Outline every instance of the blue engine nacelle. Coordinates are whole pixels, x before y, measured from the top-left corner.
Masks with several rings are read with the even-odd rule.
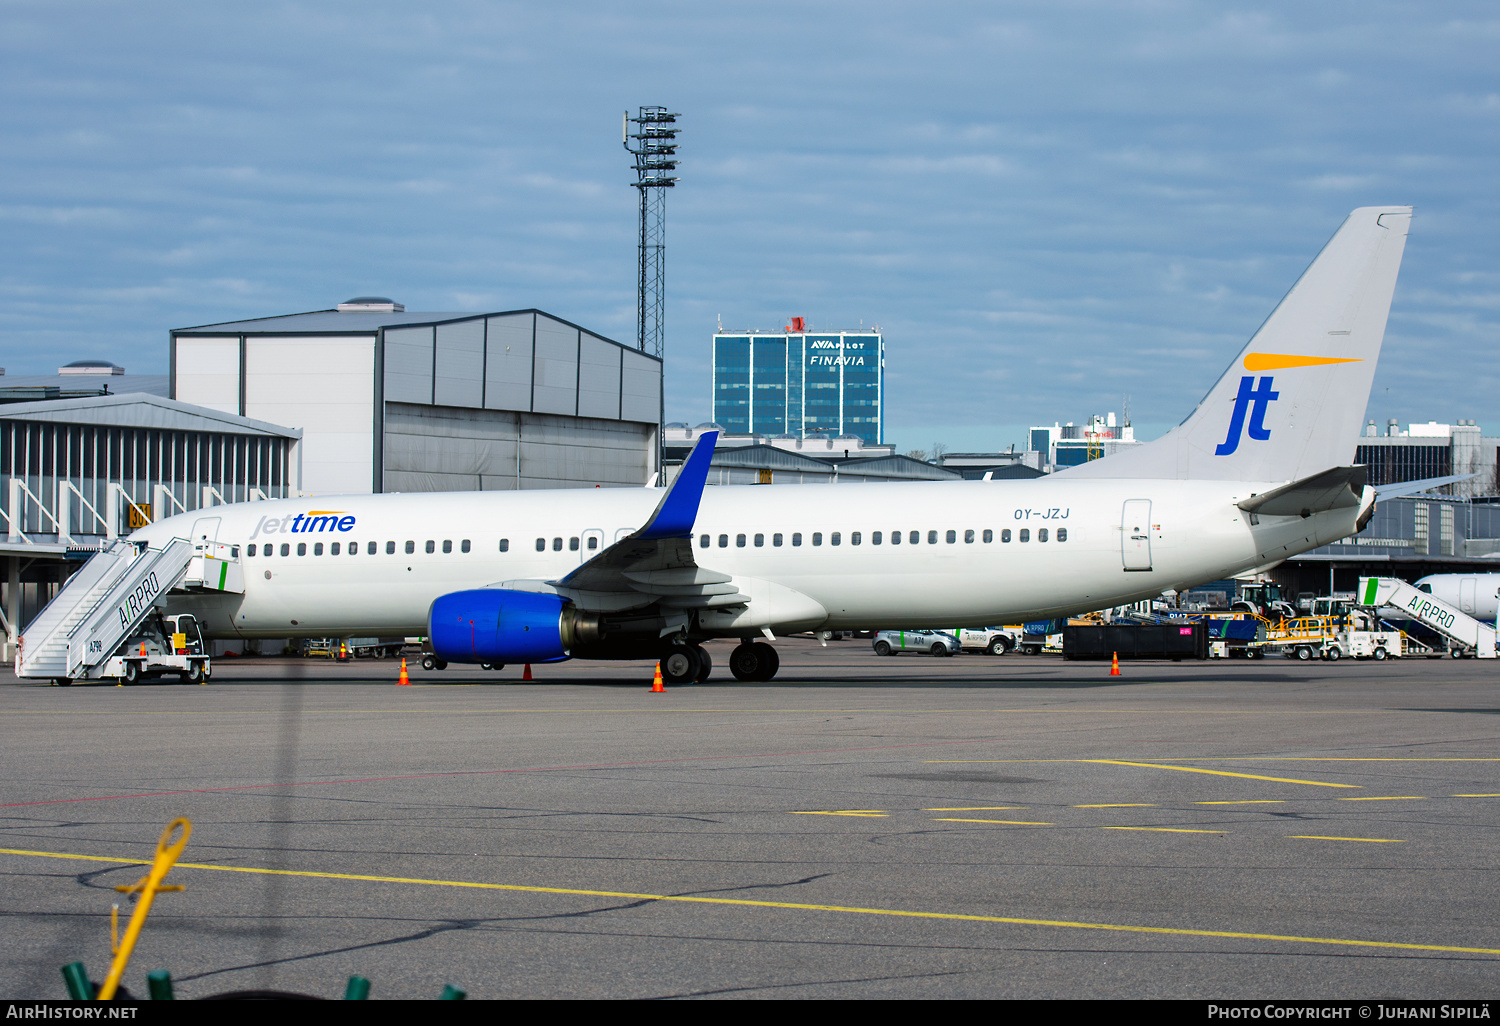
[[[598,618],[579,613],[569,601],[555,594],[525,592],[502,589],[478,589],[447,594],[434,600],[429,612],[428,631],[433,653],[444,661],[460,663],[514,663],[545,662],[567,658],[577,643],[594,639],[598,633]]]

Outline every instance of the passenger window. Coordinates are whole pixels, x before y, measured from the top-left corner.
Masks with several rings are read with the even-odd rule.
[[[306,543],[298,543],[297,548],[297,553],[298,557],[307,555],[307,547]]]
[[[802,537],[801,533],[793,533],[792,538],[792,547],[800,547],[802,544]]]
[[[966,544],[972,544],[975,540],[975,532],[971,529],[965,531],[964,540]]]
[[[424,547],[426,555],[435,553],[436,549],[435,540],[427,540]]]
[[[700,535],[700,548],[706,548],[710,547],[710,537],[707,533]]]
[[[935,530],[929,530],[927,540],[928,544],[938,544],[938,532]]]
[[[911,544],[919,544],[921,536],[919,531],[914,530],[909,532],[908,541]]]
[[[257,546],[253,543],[248,546],[248,555],[252,557],[257,554]]]
[[[236,559],[240,557],[240,550],[238,546],[232,546],[231,549],[231,557]]]
[[[720,534],[718,537],[718,545],[720,548],[724,548],[728,547],[728,534]]]
[[[902,532],[898,531],[893,531],[891,534],[891,545],[900,545],[902,542]]]
[[[469,539],[464,539],[461,541],[460,548],[462,553],[469,553],[471,550],[471,543]]]
[[[348,555],[357,555],[359,551],[359,543],[355,542],[351,542],[348,546]]]
[[[341,555],[341,543],[335,542],[330,544],[329,550],[331,555]]]
[[[378,543],[374,541],[370,541],[367,545],[367,554],[374,555],[378,553]]]
[[[764,547],[764,534],[758,533],[754,537],[754,543],[755,547]]]
[[[856,546],[861,544],[861,532],[851,532],[850,539],[851,544]]]
[[[736,535],[736,547],[742,548],[746,546],[746,535],[742,533]]]
[[[314,548],[314,555],[319,556],[323,555],[324,546],[323,543],[315,543]]]
[[[415,551],[415,543],[411,540],[406,540],[404,547],[404,552],[407,554],[413,554]]]
[[[1048,528],[1043,528],[1038,530],[1037,535],[1037,539],[1039,543],[1044,543],[1048,541]]]
[[[992,543],[993,541],[993,531],[990,529],[985,529],[982,534],[982,541],[987,544]]]
[[[783,535],[780,533],[775,533],[772,537],[772,543],[774,547],[781,547],[783,544]]]
[[[1058,528],[1056,531],[1056,541],[1060,543],[1067,541],[1068,533],[1067,528]]]
[[[1002,529],[1000,535],[1001,543],[1003,544],[1012,542],[1012,534],[1010,529]]]
[[[545,538],[537,538],[535,545],[536,551],[543,552],[546,550],[546,542]]]
[[[290,553],[290,545],[284,542],[280,547],[280,555],[284,557],[288,556]]]
[[[956,543],[957,537],[955,530],[947,530],[945,537],[946,543],[951,544]]]
[[[563,543],[563,539],[560,537],[555,537],[552,541],[552,547],[553,551],[562,551]]]
[[[587,548],[590,550],[597,550],[599,539],[597,536],[591,535],[587,538]]]
[[[821,546],[823,537],[819,531],[812,534],[812,546]]]
[[[1020,529],[1018,533],[1018,541],[1022,543],[1030,542],[1030,534],[1029,529]]]
[[[499,551],[503,553],[509,551],[509,542],[508,538],[503,538],[499,540]]]
[[[832,532],[830,538],[830,545],[837,546],[841,544],[841,532]]]
[[[882,531],[872,532],[871,541],[872,545],[880,545],[882,542]]]
[[[569,550],[575,552],[580,550],[580,538],[576,537],[570,537],[568,545]]]
[[[442,544],[442,552],[449,555],[452,551],[452,540],[444,540]]]

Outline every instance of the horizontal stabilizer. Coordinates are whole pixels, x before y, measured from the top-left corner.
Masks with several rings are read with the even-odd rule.
[[[1397,497],[1413,495],[1435,488],[1468,480],[1478,476],[1478,474],[1454,475],[1390,484],[1376,487],[1376,501],[1382,501]]]
[[[1367,468],[1361,465],[1335,468],[1251,497],[1238,503],[1239,508],[1247,512],[1270,516],[1296,516],[1307,517],[1319,512],[1359,506],[1367,477]]]

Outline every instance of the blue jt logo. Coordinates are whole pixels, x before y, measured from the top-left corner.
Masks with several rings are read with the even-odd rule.
[[[1241,378],[1233,409],[1226,440],[1216,447],[1215,454],[1219,456],[1228,456],[1237,450],[1244,429],[1247,410],[1251,413],[1248,431],[1250,438],[1263,441],[1269,439],[1270,433],[1263,424],[1268,402],[1279,399],[1279,393],[1272,390],[1273,378],[1269,376],[1261,377],[1256,387],[1254,377],[1246,376]]]

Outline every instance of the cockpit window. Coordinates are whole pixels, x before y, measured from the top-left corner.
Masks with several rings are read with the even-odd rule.
[[[1423,583],[1416,586],[1418,591],[1428,594],[1432,594],[1432,587],[1430,583]]]

